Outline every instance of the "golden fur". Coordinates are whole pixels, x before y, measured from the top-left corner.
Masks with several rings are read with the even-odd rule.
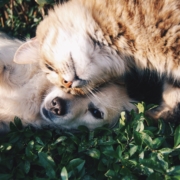
[[[113,0],[72,0],[56,7],[50,11],[48,16],[41,22],[37,29],[36,43],[34,43],[40,56],[40,65],[43,71],[47,73],[47,78],[53,83],[63,88],[68,92],[75,94],[86,94],[98,85],[108,81],[113,81],[114,78],[120,77],[134,65],[142,69],[146,68],[157,71],[161,75],[167,76],[167,82],[170,78],[179,83],[180,81],[180,55],[180,1],[178,0]],[[18,63],[28,63],[24,59],[21,53],[17,53],[14,60]],[[24,45],[21,49],[29,50]],[[173,104],[180,102],[177,98]],[[168,111],[172,109],[170,107]]]

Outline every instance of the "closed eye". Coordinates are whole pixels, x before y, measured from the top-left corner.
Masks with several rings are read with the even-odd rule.
[[[46,64],[45,63],[46,68],[50,70],[50,71],[54,71],[54,70],[50,65]]]
[[[89,111],[92,115],[94,117],[97,119],[103,119],[104,113],[103,115],[103,111],[102,113],[99,109],[95,108],[90,108],[88,109]]]

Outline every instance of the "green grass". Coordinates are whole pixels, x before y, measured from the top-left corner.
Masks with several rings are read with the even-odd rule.
[[[159,119],[158,125],[153,125],[151,121],[144,116],[144,105],[139,103],[138,105],[139,113],[131,112],[131,121],[126,121],[124,117],[124,113],[121,113],[121,117],[119,123],[115,129],[109,129],[106,127],[98,128],[93,131],[89,132],[86,127],[79,127],[79,133],[63,132],[59,130],[49,130],[51,129],[36,130],[30,127],[22,128],[21,121],[16,117],[15,122],[10,124],[11,130],[8,134],[0,138],[0,180],[15,179],[31,179],[35,180],[52,179],[60,179],[64,180],[69,179],[75,180],[76,179],[91,180],[112,179],[116,180],[119,179],[130,179],[165,180],[163,179],[171,180],[180,179],[180,126],[176,127]]]
[[[63,0],[24,0],[26,1],[20,0],[0,0],[0,30],[5,32],[10,35],[17,37],[21,39],[30,38],[35,36],[35,34],[36,28],[39,23],[47,13],[47,10],[52,7],[52,5],[58,2],[60,2]]]
[[[46,129],[40,130],[36,130],[31,127],[22,128],[21,121],[17,118],[10,124],[11,130],[8,134],[0,137],[0,180],[19,180],[23,179],[30,180],[53,180],[60,179],[65,180],[70,179],[74,180],[78,179],[83,180],[119,179],[126,180],[139,179],[156,180],[180,180],[180,126],[177,127],[172,124],[159,120],[157,124],[153,124],[150,119],[147,119],[144,115],[144,109],[146,109],[143,104],[138,104],[139,113],[131,112],[131,121],[126,121],[122,112],[121,118],[116,128],[110,130],[106,127],[98,128],[90,133],[86,127],[79,127],[79,133],[65,132],[58,130]],[[38,1],[41,7],[34,1],[29,0],[23,1],[19,0],[11,1],[8,0],[4,1],[0,1],[0,29],[14,36],[23,38],[34,36],[36,27],[46,12],[49,5],[43,5],[43,2],[50,3],[45,0]]]
[[[0,30],[5,32],[10,35],[17,37],[21,39],[30,38],[35,36],[35,34],[36,28],[39,23],[47,13],[48,9],[52,8],[52,5],[57,3],[61,3],[69,0],[18,0],[0,0]]]

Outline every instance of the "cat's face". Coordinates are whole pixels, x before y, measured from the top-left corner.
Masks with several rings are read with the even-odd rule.
[[[36,34],[36,38],[25,43],[24,47],[21,47],[15,56],[18,56],[18,63],[24,63],[25,60],[27,64],[27,61],[24,57],[20,57],[23,51],[28,53],[24,53],[25,57],[29,53],[32,57],[32,54],[39,56],[39,58],[33,58],[39,60],[42,70],[47,74],[47,78],[54,84],[59,87],[64,88],[65,91],[74,94],[86,94],[96,87],[108,81],[112,81],[124,72],[124,63],[120,57],[115,50],[109,47],[102,33],[98,28],[96,23],[92,20],[92,17],[83,17],[79,15],[75,19],[73,14],[67,15],[61,18],[61,13],[63,10],[60,5],[59,7],[55,7],[56,11],[51,11],[47,17],[39,24]],[[31,47],[31,51],[28,52],[28,46]],[[36,52],[32,52],[32,45]]]
[[[66,33],[66,37],[62,36],[60,32],[56,38],[56,42],[52,43],[54,37],[50,36],[45,39],[40,48],[40,65],[42,69],[47,75],[47,77],[51,82],[59,87],[64,88],[68,92],[72,94],[82,94],[87,93],[93,89],[95,85],[96,86],[108,81],[111,81],[118,75],[113,73],[110,64],[112,60],[107,51],[106,47],[101,47],[92,41],[87,35],[81,36],[81,34],[76,34],[69,37]]]
[[[83,37],[77,34],[70,36],[67,34],[61,36],[62,32],[57,34],[55,42],[53,42],[53,36],[48,33],[50,35],[45,39],[40,47],[40,64],[43,71],[47,74],[47,78],[54,84],[60,87],[65,89],[73,94],[84,94],[88,90],[88,85],[91,90],[92,82],[96,84],[100,83],[104,79],[109,78],[109,74],[105,72],[107,64],[107,61],[99,54],[100,48],[94,44],[92,42],[87,36]],[[105,73],[104,77],[101,76]]]
[[[18,60],[26,61],[27,54],[31,52],[30,56],[37,56],[40,58],[32,58],[33,59],[39,60],[41,69],[46,73],[48,79],[54,84],[59,87],[64,88],[65,91],[74,94],[85,94],[101,84],[108,81],[111,81],[118,76],[117,71],[119,71],[114,69],[115,68],[123,69],[124,65],[117,60],[114,56],[114,52],[110,52],[106,46],[96,44],[87,36],[89,35],[81,36],[81,34],[76,34],[69,37],[67,33],[65,38],[63,35],[62,37],[60,33],[56,35],[56,40],[53,44],[53,35],[48,34],[42,43],[40,39],[34,39],[27,42],[23,47],[19,49],[16,55],[20,54],[24,51],[28,51],[28,46],[31,47],[31,51],[24,54],[22,58],[18,57]],[[32,52],[32,46],[34,46],[33,50],[38,52]],[[114,68],[111,67],[112,63]]]

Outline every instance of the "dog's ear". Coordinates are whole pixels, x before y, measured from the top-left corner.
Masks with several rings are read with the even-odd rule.
[[[39,56],[39,52],[38,54],[39,48],[39,43],[37,39],[35,38],[33,38],[31,39],[20,46],[17,50],[14,56],[14,57],[13,61],[18,64],[29,64],[38,62]]]

